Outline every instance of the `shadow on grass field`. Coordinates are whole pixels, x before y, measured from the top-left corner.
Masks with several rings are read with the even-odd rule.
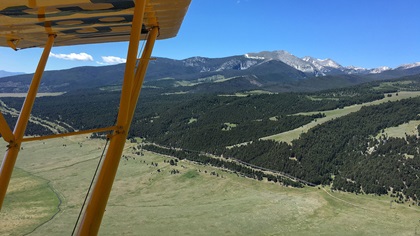
[[[168,162],[172,158],[144,151],[144,156],[132,154],[132,144],[127,144],[101,227],[100,235],[413,235],[416,231],[420,234],[420,209],[406,205],[390,205],[390,198],[325,191],[321,188],[309,188],[297,189],[284,187],[267,181],[258,181],[241,177],[227,171],[186,161],[179,161],[175,167]],[[80,136],[67,139],[56,139],[43,142],[25,143],[9,190],[8,199],[0,216],[0,235],[21,235],[32,231],[31,235],[70,235],[104,144],[103,140],[92,140]],[[57,191],[61,200],[60,212],[54,216],[58,208],[59,200],[51,187]],[[2,153],[6,144],[0,143]],[[22,221],[23,217],[31,220]]]

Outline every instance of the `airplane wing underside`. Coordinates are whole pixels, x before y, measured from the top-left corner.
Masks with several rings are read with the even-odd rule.
[[[126,41],[129,40],[134,9],[134,2],[131,0],[2,0],[0,3],[0,46],[10,47],[14,49],[20,49],[44,46],[47,35],[52,34],[57,34],[54,46],[60,46],[95,43]],[[148,29],[154,26],[158,26],[160,30],[158,39],[163,39],[175,37],[178,32],[191,0],[147,0],[143,22],[143,34],[147,33]]]

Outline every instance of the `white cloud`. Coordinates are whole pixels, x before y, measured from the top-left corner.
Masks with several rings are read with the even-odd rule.
[[[98,64],[105,65],[118,64],[127,62],[126,61],[126,59],[114,56],[102,56],[102,60],[104,61],[101,62],[97,61]]]
[[[82,52],[83,53],[79,53],[61,54],[55,54],[51,52],[50,52],[49,56],[52,57],[58,58],[59,59],[70,60],[87,61],[93,61],[93,57],[90,55],[86,53]]]

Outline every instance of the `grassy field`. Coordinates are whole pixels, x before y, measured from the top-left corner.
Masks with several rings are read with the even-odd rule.
[[[127,144],[125,156],[122,160],[101,227],[100,235],[409,235],[420,234],[420,208],[401,204],[390,205],[391,198],[334,192],[320,188],[309,188],[297,189],[284,187],[270,182],[247,179],[226,171],[181,160],[176,167],[168,163],[169,157],[146,152],[144,156],[132,154],[132,144]],[[105,141],[88,139],[81,136],[66,139],[62,138],[43,142],[24,143],[22,152],[19,157],[3,210],[0,215],[0,235],[70,235]],[[0,142],[0,152],[4,151],[6,143]],[[179,170],[178,174],[171,174],[171,170]]]
[[[0,97],[26,97],[27,93],[0,93]],[[38,92],[37,97],[54,96],[59,96],[64,94],[64,92],[53,92],[49,93],[39,93]]]
[[[59,211],[58,206],[61,202],[47,180],[35,176],[21,169],[17,168],[14,171],[9,187],[7,198],[6,198],[2,209],[0,213],[0,235],[7,235],[10,233],[13,235],[22,235],[32,231],[42,222],[46,222]]]
[[[297,115],[311,115],[320,113],[324,113],[326,116],[318,119],[296,129],[262,138],[263,139],[269,139],[281,142],[291,143],[291,141],[299,138],[300,134],[307,132],[310,129],[314,127],[319,124],[322,124],[330,120],[343,116],[350,114],[350,113],[360,111],[361,107],[366,106],[377,105],[385,102],[392,101],[396,101],[409,98],[420,96],[420,92],[418,91],[414,92],[410,92],[398,92],[398,97],[394,94],[390,97],[386,97],[380,100],[375,101],[366,103],[349,106],[345,107],[342,109],[338,109],[326,111],[318,111],[302,113],[298,113]]]
[[[393,82],[382,82],[378,87],[374,87],[375,90],[383,90],[394,89],[403,90],[402,86],[407,85],[409,85],[415,82],[413,81],[397,81]]]
[[[384,129],[384,132],[377,135],[377,137],[384,135],[390,137],[405,138],[407,133],[407,135],[418,135],[419,131],[418,133],[417,127],[420,125],[420,121],[418,120],[414,120],[407,123],[405,123],[396,127],[392,127]]]
[[[205,83],[212,83],[210,82],[218,83],[227,81],[232,79],[235,77],[229,78],[225,78],[224,76],[220,75],[213,75],[215,76],[206,77],[194,80],[185,80],[177,81],[175,82],[175,86],[189,87]]]
[[[275,93],[263,90],[252,90],[250,91],[240,92],[233,94],[227,94],[220,95],[218,96],[223,96],[230,97],[228,96],[235,97],[245,97],[251,95],[268,94],[273,94]]]

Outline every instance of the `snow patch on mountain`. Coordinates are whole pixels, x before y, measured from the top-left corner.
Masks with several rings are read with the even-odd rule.
[[[416,67],[419,67],[420,66],[420,62],[414,62],[416,63],[404,64],[396,68],[397,69],[408,69]]]
[[[368,69],[360,67],[352,66],[349,66],[345,67],[345,72],[348,74],[360,74],[367,73],[368,71]]]
[[[252,56],[248,54],[243,55],[246,57],[244,58],[252,59],[261,60],[265,60],[265,58],[264,57],[256,56]]]
[[[301,59],[312,64],[316,69],[322,73],[322,75],[325,75],[332,72],[337,71],[342,72],[344,68],[341,65],[334,61],[330,59],[319,59],[308,56],[304,57]]]
[[[379,67],[377,68],[371,69],[369,73],[373,74],[377,74],[381,73],[385,71],[392,70],[392,68],[384,66],[383,67]]]
[[[342,66],[334,61],[330,59],[323,59],[325,60],[318,59],[318,62],[322,65],[328,67],[336,68],[337,69],[342,68]]]
[[[305,61],[300,58],[297,57],[288,52],[283,50],[278,50],[280,51],[271,51],[273,52],[265,51],[257,53],[250,53],[246,54],[246,57],[263,58],[266,60],[276,60],[281,61],[286,64],[296,69],[306,73],[317,74],[318,72],[317,70],[312,64]]]
[[[334,68],[335,69],[339,69],[343,68],[341,65],[334,61],[330,59],[319,59],[308,56],[305,57],[301,59],[303,60],[310,63],[318,68],[322,69],[326,67]]]

